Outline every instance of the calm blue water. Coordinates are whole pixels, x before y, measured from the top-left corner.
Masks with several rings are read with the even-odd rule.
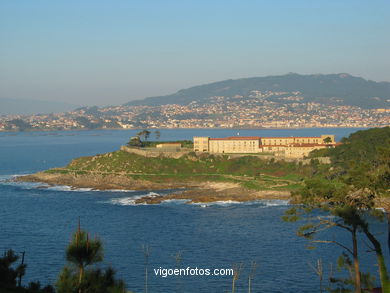
[[[179,280],[175,277],[160,278],[153,275],[153,268],[176,268],[176,262],[174,256],[178,251],[182,251],[181,267],[202,268],[228,268],[237,263],[244,262],[244,269],[237,283],[237,292],[247,292],[247,279],[251,260],[258,263],[252,292],[318,292],[318,280],[308,264],[322,257],[327,273],[329,263],[336,259],[341,250],[331,245],[321,245],[315,250],[304,249],[307,242],[294,235],[298,224],[284,223],[280,218],[288,207],[286,203],[281,201],[239,204],[189,205],[178,202],[171,202],[158,205],[133,205],[133,198],[149,192],[118,192],[72,191],[64,187],[41,189],[33,184],[12,184],[0,182],[0,250],[12,248],[19,252],[26,251],[27,272],[24,281],[40,280],[42,284],[54,283],[64,263],[64,251],[77,224],[77,220],[80,215],[83,227],[103,240],[105,249],[105,265],[112,265],[126,282],[129,290],[143,292],[144,271],[142,245],[147,244],[151,248],[149,292],[177,292],[178,287],[184,292],[228,292],[231,285],[231,277],[183,277]],[[66,164],[75,157],[116,150],[137,131],[111,131],[40,132],[32,133],[0,133],[0,181],[14,175],[30,173]],[[249,130],[184,130],[162,130],[161,140],[190,139],[195,135],[224,136],[235,134],[269,136],[336,134],[337,140],[357,129]],[[375,258],[374,254],[365,254],[362,258],[364,270],[376,273]],[[337,231],[330,231],[324,236],[330,239],[336,237],[349,245],[349,239]],[[373,228],[376,232],[387,231],[384,223],[372,222]],[[385,243],[384,233],[381,240]],[[152,191],[160,194],[164,191]]]

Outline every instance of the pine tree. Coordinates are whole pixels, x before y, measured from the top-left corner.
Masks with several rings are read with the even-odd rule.
[[[82,230],[79,223],[78,229],[73,235],[71,241],[66,250],[66,259],[69,264],[65,266],[60,274],[56,284],[57,292],[60,293],[82,293],[86,292],[91,293],[107,293],[105,292],[119,293],[126,292],[124,281],[115,279],[115,271],[110,267],[104,270],[99,268],[93,268],[93,265],[102,261],[103,259],[103,249],[102,242],[97,238],[91,239],[87,231]]]

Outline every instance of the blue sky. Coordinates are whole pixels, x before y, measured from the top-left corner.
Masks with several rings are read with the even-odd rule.
[[[378,81],[390,81],[390,0],[308,0],[238,1],[169,0],[159,1],[105,0],[0,0],[0,98],[31,99],[65,101],[81,105],[94,105],[117,104],[148,96],[168,94],[190,86],[232,78],[285,74],[291,72],[306,74],[317,73],[347,73]]]

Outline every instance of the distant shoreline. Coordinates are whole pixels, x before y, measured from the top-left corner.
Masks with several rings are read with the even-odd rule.
[[[24,131],[16,130],[9,130],[5,131],[0,129],[0,133],[6,133],[41,132],[57,132],[62,131],[66,132],[71,131],[108,131],[113,130],[128,131],[148,129],[151,130],[178,130],[182,129],[193,130],[200,130],[204,129],[211,130],[209,129],[222,130],[288,130],[293,129],[291,130],[304,129],[322,129],[326,128],[333,129],[347,128],[352,129],[364,129],[375,128],[386,127],[378,125],[379,126],[340,126],[334,127],[336,126],[329,127],[325,126],[319,127],[301,127],[279,128],[244,128],[246,127],[240,128],[222,128],[218,127],[200,128],[133,128],[129,129],[119,128],[107,128],[85,129],[68,129],[58,130],[40,129],[22,130]]]

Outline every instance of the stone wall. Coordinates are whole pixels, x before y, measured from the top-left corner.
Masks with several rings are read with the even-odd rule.
[[[146,157],[152,157],[150,158],[157,157],[161,157],[174,158],[176,159],[181,157],[187,154],[193,150],[183,150],[183,149],[179,151],[173,150],[164,149],[152,148],[132,148],[125,146],[121,146],[120,150],[130,153],[132,153]]]
[[[155,157],[162,157],[173,158],[177,159],[193,151],[191,149],[181,150],[179,151],[159,150],[155,148],[132,148],[125,146],[121,146],[120,150],[132,153],[146,157],[154,158]],[[296,158],[286,157],[282,155],[276,156],[271,154],[267,155],[251,154],[219,154],[214,153],[211,155],[218,156],[227,156],[230,158],[237,158],[250,155],[256,156],[262,159],[268,160],[273,159],[277,161],[297,162],[301,162],[304,164],[309,164],[312,159],[304,158]],[[317,159],[324,164],[330,164],[330,157],[318,157]],[[201,154],[204,152],[197,152],[197,154]]]

